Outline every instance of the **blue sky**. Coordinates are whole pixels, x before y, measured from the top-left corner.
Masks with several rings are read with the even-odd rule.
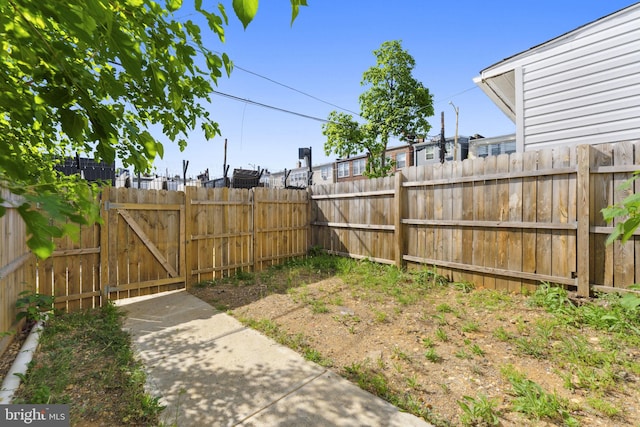
[[[245,31],[231,10],[231,0],[222,0],[230,17],[224,45],[212,37],[208,46],[213,50],[227,53],[237,67],[229,78],[223,77],[218,83],[218,91],[241,98],[322,119],[338,107],[359,113],[358,96],[365,90],[360,84],[363,71],[376,64],[373,51],[387,40],[402,40],[402,45],[415,59],[414,77],[423,83],[433,94],[436,115],[430,119],[432,136],[440,132],[440,112],[444,110],[446,135],[453,136],[455,129],[455,112],[449,101],[459,107],[459,135],[497,136],[514,132],[515,126],[471,81],[482,70],[501,60],[635,3],[629,0],[450,1],[405,0],[396,2],[376,0],[308,0],[309,7],[301,8],[297,21],[290,27],[291,10],[288,0],[262,0],[255,20]],[[207,142],[199,132],[193,132],[184,153],[170,143],[165,143],[165,157],[154,162],[157,173],[182,174],[182,160],[189,160],[188,176],[194,176],[208,168],[212,178],[222,176],[224,138],[228,140],[227,163],[233,168],[266,168],[273,171],[296,167],[299,147],[312,147],[314,164],[332,161],[336,156],[325,156],[321,122],[214,95],[210,109],[213,118],[220,124],[222,136]],[[295,89],[291,90],[267,79]]]

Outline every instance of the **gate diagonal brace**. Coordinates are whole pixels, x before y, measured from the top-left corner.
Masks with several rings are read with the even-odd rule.
[[[122,216],[122,217],[136,234],[144,243],[150,251],[170,275],[170,276],[174,278],[179,276],[178,272],[175,269],[167,260],[138,224],[135,220],[129,213],[129,212],[123,209],[117,209],[118,214]]]

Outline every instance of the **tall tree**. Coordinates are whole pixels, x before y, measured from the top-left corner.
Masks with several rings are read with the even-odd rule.
[[[376,65],[365,71],[360,84],[369,88],[359,98],[361,113],[364,123],[360,123],[350,115],[334,111],[330,113],[327,124],[323,125],[323,133],[327,138],[324,148],[327,155],[333,153],[343,158],[365,152],[368,158],[365,174],[370,177],[387,176],[393,165],[386,162],[386,152],[388,143],[391,137],[397,137],[402,141],[412,142],[415,138],[426,135],[431,127],[426,118],[433,115],[433,100],[429,90],[413,77],[412,73],[415,66],[415,59],[401,47],[401,41],[388,41],[383,43],[379,49],[373,52],[376,58]]]
[[[195,9],[206,18],[208,35],[191,20],[176,19],[183,0],[87,0],[70,2],[65,0],[0,0],[0,188],[23,197],[17,210],[26,223],[29,235],[27,243],[34,252],[44,258],[53,251],[52,237],[75,234],[78,224],[91,223],[100,219],[95,199],[98,189],[75,177],[67,177],[55,171],[54,166],[68,155],[78,153],[111,163],[118,157],[125,167],[132,166],[139,172],[148,172],[154,159],[163,155],[163,146],[149,131],[151,126],[160,128],[165,136],[183,149],[190,132],[199,126],[207,139],[219,134],[218,125],[208,112],[206,104],[218,79],[233,68],[227,54],[217,55],[205,43],[211,34],[221,42],[225,40],[224,26],[229,22],[222,4],[214,11],[204,9],[202,0],[194,0]],[[234,12],[245,28],[256,15],[259,0],[233,0]],[[291,0],[292,22],[307,0]],[[0,217],[6,213],[6,201],[0,197]]]

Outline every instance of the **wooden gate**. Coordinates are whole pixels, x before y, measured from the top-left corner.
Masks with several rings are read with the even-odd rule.
[[[185,287],[185,214],[184,193],[150,190],[142,190],[122,188],[106,188],[103,194],[103,222],[101,240],[101,275],[102,295],[111,299],[119,299],[161,292]]]

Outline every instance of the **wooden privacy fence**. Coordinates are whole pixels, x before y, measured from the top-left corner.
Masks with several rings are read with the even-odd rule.
[[[600,210],[640,190],[638,181],[624,191],[619,186],[640,169],[640,141],[519,153],[404,169],[393,177],[314,186],[308,191],[258,188],[253,190],[188,188],[186,192],[104,188],[101,204],[102,225],[81,228],[79,241],[60,239],[52,257],[38,262],[25,246],[25,227],[16,209],[20,201],[2,192],[6,213],[0,220],[0,333],[15,328],[15,301],[24,289],[56,296],[56,306],[70,311],[101,305],[105,298],[116,299],[175,289],[242,271],[260,269],[303,254],[314,244],[332,253],[399,265],[434,267],[455,280],[468,280],[479,286],[516,291],[533,288],[542,280],[574,287],[583,296],[592,290],[619,291],[640,280],[640,237],[635,235],[626,243],[604,244],[612,228],[603,221]],[[0,353],[9,340],[0,336]]]
[[[639,141],[592,146],[566,147],[409,168],[397,173],[395,177],[313,186],[311,215],[312,243],[332,253],[386,263],[433,266],[454,280],[466,280],[483,287],[516,291],[533,288],[543,280],[575,288],[580,295],[589,295],[591,289],[604,291],[621,290],[640,280],[640,238],[636,235],[625,244],[619,242],[606,246],[605,241],[612,230],[602,219],[601,209],[640,189],[638,182],[629,189],[621,190],[620,185],[640,169]]]
[[[29,250],[26,244],[26,230],[25,225],[17,211],[20,202],[18,197],[14,196],[4,189],[0,189],[1,206],[6,209],[5,215],[0,220],[0,332],[14,332],[18,326],[15,322],[17,311],[15,304],[21,292],[35,289],[35,257]],[[0,354],[2,354],[11,341],[12,335],[4,336],[0,335]]]
[[[257,271],[290,258],[306,254],[309,244],[309,204],[307,191],[257,188],[252,190],[220,188],[212,189],[188,187],[186,192],[121,188],[104,188],[101,198],[102,225],[81,227],[79,240],[75,242],[68,238],[56,240],[56,251],[46,260],[36,261],[26,246],[24,224],[10,203],[5,203],[9,208],[6,215],[0,219],[0,237],[3,243],[0,250],[0,333],[15,328],[15,303],[21,290],[29,290],[55,296],[57,308],[73,311],[101,305],[105,298],[118,299],[182,288],[199,282],[227,276],[239,271]]]

